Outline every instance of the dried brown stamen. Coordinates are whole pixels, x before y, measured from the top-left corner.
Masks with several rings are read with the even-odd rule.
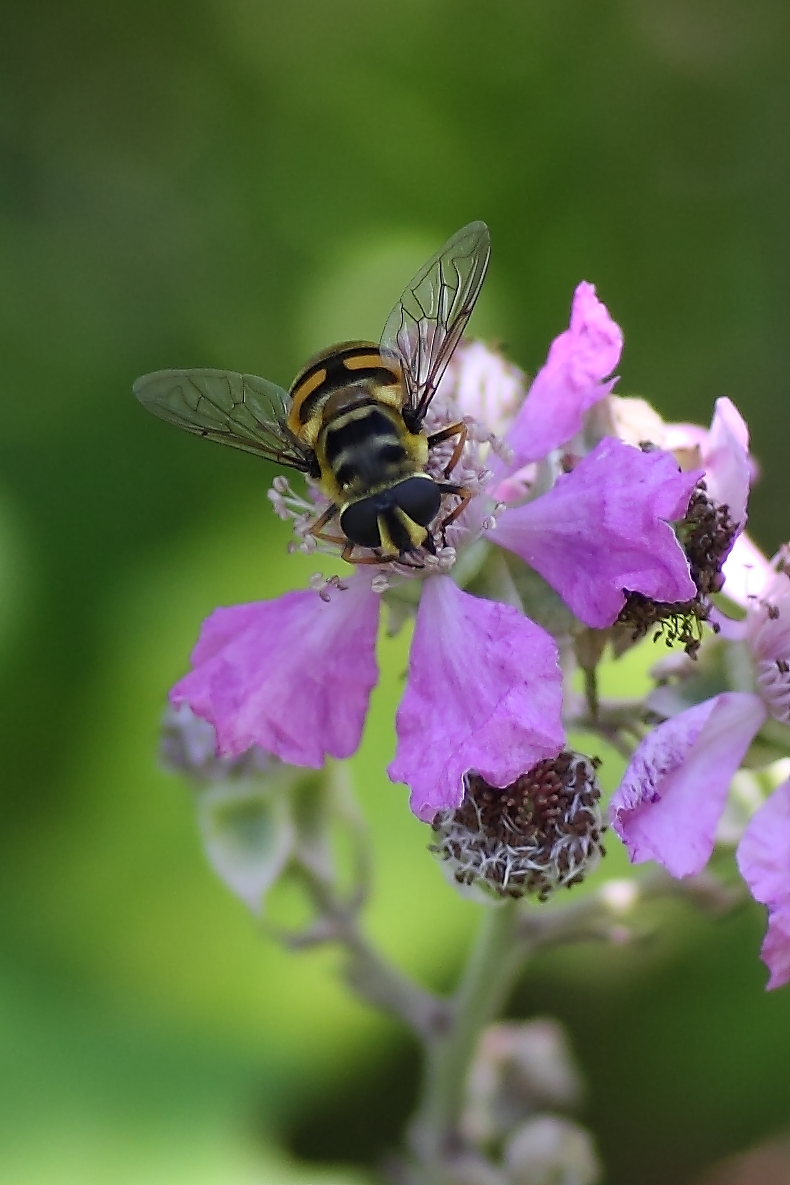
[[[529,894],[544,900],[558,887],[578,884],[604,853],[601,837],[604,830],[599,804],[600,796],[594,760],[566,749],[556,758],[542,761],[504,789],[493,787],[477,774],[467,775],[467,793],[459,810],[438,814],[433,824],[437,839],[431,849],[450,862],[456,880],[464,884],[481,883],[498,896],[519,897]]]

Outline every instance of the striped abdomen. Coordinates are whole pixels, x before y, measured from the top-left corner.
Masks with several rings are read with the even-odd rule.
[[[347,342],[326,350],[315,357],[297,376],[290,389],[291,407],[288,418],[288,426],[297,437],[310,447],[315,447],[319,433],[327,417],[327,404],[333,396],[361,388],[376,394],[377,401],[396,408],[402,408],[404,400],[401,369],[395,359],[382,353],[376,344],[368,342]]]
[[[317,442],[317,455],[322,471],[330,470],[340,493],[339,501],[346,503],[393,484],[423,468],[422,458],[415,455],[415,441],[405,427],[400,412],[360,392],[361,397],[326,420]]]

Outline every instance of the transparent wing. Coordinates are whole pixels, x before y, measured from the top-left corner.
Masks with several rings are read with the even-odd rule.
[[[404,291],[389,317],[381,339],[381,349],[394,353],[403,365],[410,406],[417,422],[424,418],[446,366],[462,335],[472,312],[484,280],[490,255],[490,234],[485,222],[476,221],[462,228],[420,270]]]
[[[195,434],[269,459],[306,472],[311,469],[312,452],[303,447],[287,428],[288,396],[282,388],[257,376],[213,369],[161,370],[141,377],[134,384],[134,394],[143,406],[159,418]]]

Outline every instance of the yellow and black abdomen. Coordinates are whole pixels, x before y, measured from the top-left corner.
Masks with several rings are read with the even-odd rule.
[[[417,551],[426,542],[429,527],[439,510],[441,496],[438,484],[424,472],[428,457],[427,436],[412,433],[406,428],[400,410],[381,404],[371,397],[360,398],[328,420],[318,437],[317,453],[324,490],[339,509],[340,526],[347,539],[358,545],[382,551],[392,558]]]
[[[402,407],[404,400],[402,372],[398,363],[393,357],[384,355],[375,343],[354,341],[343,343],[323,351],[312,359],[295,378],[290,390],[291,406],[288,417],[288,428],[309,447],[315,448],[320,430],[326,419],[326,406],[332,397],[349,389],[363,387],[376,392],[377,401],[396,408]]]
[[[336,483],[335,500],[342,505],[392,485],[423,468],[428,455],[423,459],[423,437],[415,437],[406,429],[399,411],[379,403],[376,398],[359,391],[353,402],[328,420],[319,434],[317,445],[317,458],[323,474],[330,474]]]

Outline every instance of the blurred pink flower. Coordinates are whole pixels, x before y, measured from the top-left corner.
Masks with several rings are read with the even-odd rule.
[[[738,866],[755,899],[768,907],[769,914],[768,927],[761,954],[770,971],[769,990],[786,985],[790,980],[790,780],[778,787],[767,801],[753,816],[742,838],[737,854]]]
[[[754,691],[724,692],[675,715],[652,731],[639,746],[610,805],[611,823],[627,847],[634,864],[656,859],[676,878],[700,873],[713,852],[717,829],[731,783],[757,733],[769,717],[790,725],[790,577],[781,566],[766,586],[761,597],[750,602],[742,632],[752,664]],[[773,861],[776,845],[790,851],[790,815],[781,809],[784,795],[774,807],[758,812],[740,843],[739,862],[744,877],[760,901],[760,840],[767,836],[769,822],[775,829],[766,858]],[[790,863],[786,863],[782,892],[775,887],[781,879],[773,881],[770,907],[779,920],[773,923],[763,954],[772,972],[771,987],[787,982],[790,974]],[[789,938],[787,947],[779,940],[783,933]]]

